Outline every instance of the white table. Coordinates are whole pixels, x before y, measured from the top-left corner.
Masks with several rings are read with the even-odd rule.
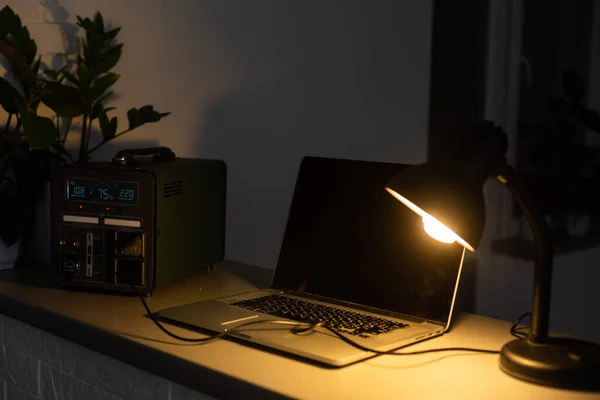
[[[214,397],[265,397],[269,395],[308,399],[396,399],[401,398],[512,399],[516,398],[535,399],[569,398],[600,399],[600,393],[585,393],[559,390],[527,383],[507,376],[498,368],[498,355],[457,352],[449,352],[410,356],[381,356],[341,369],[328,369],[227,340],[222,340],[204,345],[194,345],[178,342],[158,330],[147,317],[138,298],[70,291],[28,284],[26,279],[3,279],[0,283],[0,312],[84,346]],[[199,273],[186,280],[156,291],[148,304],[154,310],[254,289],[268,284],[271,272],[254,267],[225,262],[210,272]],[[448,347],[471,347],[497,349],[513,338],[509,333],[510,323],[463,313],[454,319],[452,331],[442,336],[410,347],[404,351]],[[179,327],[169,326],[176,334],[202,338],[202,335]],[[57,328],[58,320],[62,326]]]

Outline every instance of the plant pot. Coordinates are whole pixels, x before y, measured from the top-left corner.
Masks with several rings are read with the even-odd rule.
[[[20,255],[22,246],[21,245],[22,241],[20,240],[16,243],[9,247],[5,244],[3,240],[0,240],[0,270],[14,269],[16,262]]]

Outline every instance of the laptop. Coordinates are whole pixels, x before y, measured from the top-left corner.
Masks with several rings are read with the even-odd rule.
[[[158,316],[187,326],[215,332],[228,331],[237,338],[327,365],[340,367],[374,356],[372,352],[360,350],[346,343],[323,327],[317,327],[308,334],[299,335],[291,330],[292,326],[259,322],[270,320],[296,321],[326,324],[349,339],[367,348],[382,351],[397,349],[440,335],[449,329],[464,256],[464,248],[457,244],[445,244],[430,238],[425,232],[420,218],[385,191],[386,184],[395,174],[410,166],[400,164],[315,157],[306,157],[301,162],[271,288],[161,310]],[[250,321],[259,323],[235,328]]]

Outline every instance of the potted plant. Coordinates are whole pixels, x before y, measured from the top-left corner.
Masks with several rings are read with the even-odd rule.
[[[77,17],[77,25],[84,30],[84,34],[77,59],[74,63],[66,63],[58,70],[44,68],[42,76],[37,76],[39,63],[31,65],[21,54],[11,64],[14,70],[22,69],[27,80],[27,85],[16,101],[15,115],[19,123],[17,127],[22,133],[28,151],[27,158],[34,158],[34,164],[38,165],[37,159],[41,159],[47,173],[43,175],[49,181],[50,174],[48,170],[53,165],[62,163],[87,164],[90,160],[93,153],[105,144],[147,123],[157,122],[169,114],[156,111],[151,105],[130,109],[127,113],[128,125],[119,131],[119,122],[116,116],[108,117],[115,108],[106,106],[113,95],[111,88],[121,76],[112,71],[122,56],[123,44],[115,42],[121,28],[117,27],[108,30],[100,13],[96,13],[93,19]],[[80,137],[76,158],[71,154],[67,147],[71,124],[75,120],[80,121]],[[49,211],[40,213],[45,222],[37,223],[34,230],[44,241],[49,242]],[[18,49],[10,41],[5,48],[0,47],[2,54],[13,52]],[[11,18],[13,26],[20,25],[13,19],[14,13],[6,7],[1,11]],[[94,125],[99,127],[100,140],[93,144]],[[53,116],[47,117],[48,109]],[[31,74],[35,78],[31,82]]]
[[[23,126],[26,137],[35,133],[43,132],[45,138],[36,144],[36,148],[47,148],[51,145],[64,157],[64,161],[84,165],[88,163],[93,153],[105,144],[147,123],[157,122],[171,113],[159,113],[150,104],[139,108],[132,108],[127,112],[128,126],[120,131],[117,117],[109,118],[109,113],[116,109],[106,106],[113,94],[111,88],[121,76],[111,71],[117,64],[122,54],[123,44],[115,42],[121,27],[106,29],[101,13],[97,13],[93,19],[77,17],[77,25],[85,30],[85,37],[82,41],[80,53],[74,65],[65,64],[60,70],[45,69],[43,78],[39,80],[40,96],[32,99],[19,110],[24,118]],[[73,158],[65,147],[72,122],[77,117],[81,122],[81,132],[77,157]],[[54,119],[37,115],[38,100],[52,110],[55,115]],[[100,142],[92,146],[91,139],[95,121],[99,125],[101,136]],[[66,120],[66,128],[61,132],[61,119]]]
[[[19,103],[29,98],[35,92],[36,78],[40,64],[40,59],[36,57],[37,48],[26,27],[22,26],[20,19],[7,6],[0,10],[0,108],[2,117],[0,129],[0,269],[11,268],[19,255],[21,246],[24,217],[32,211],[43,186],[44,172],[53,155],[45,150],[31,150],[29,143],[22,135],[22,121],[19,111]]]

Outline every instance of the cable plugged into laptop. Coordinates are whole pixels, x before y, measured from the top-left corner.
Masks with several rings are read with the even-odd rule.
[[[230,334],[234,331],[247,326],[259,324],[269,323],[283,325],[292,325],[291,331],[296,334],[302,335],[311,333],[317,326],[321,326],[321,324],[312,324],[281,320],[263,321],[252,321],[238,325],[234,328],[215,335],[207,338],[191,338],[183,337],[171,332],[158,321],[148,306],[143,296],[134,285],[131,285],[132,289],[139,297],[146,311],[148,316],[161,331],[174,339],[190,343],[206,343],[218,340],[225,336]]]
[[[231,329],[206,338],[189,338],[180,336],[171,332],[158,321],[148,306],[143,296],[139,292],[136,287],[132,285],[132,289],[139,297],[149,317],[157,327],[167,335],[177,340],[192,343],[208,343],[222,338],[250,325],[263,324],[269,324],[286,325],[291,326],[290,331],[297,335],[307,335],[313,333],[317,327],[323,328],[328,330],[349,345],[354,347],[360,350],[370,352],[379,355],[416,355],[430,353],[449,351],[465,351],[482,353],[487,354],[499,354],[499,350],[482,349],[463,347],[453,347],[433,349],[409,352],[398,352],[394,350],[386,351],[379,351],[365,347],[346,337],[337,331],[327,326],[322,321],[316,324],[297,322],[286,320],[269,320],[253,321],[241,324]],[[511,332],[516,328],[513,325]],[[515,325],[522,319],[521,317]]]

